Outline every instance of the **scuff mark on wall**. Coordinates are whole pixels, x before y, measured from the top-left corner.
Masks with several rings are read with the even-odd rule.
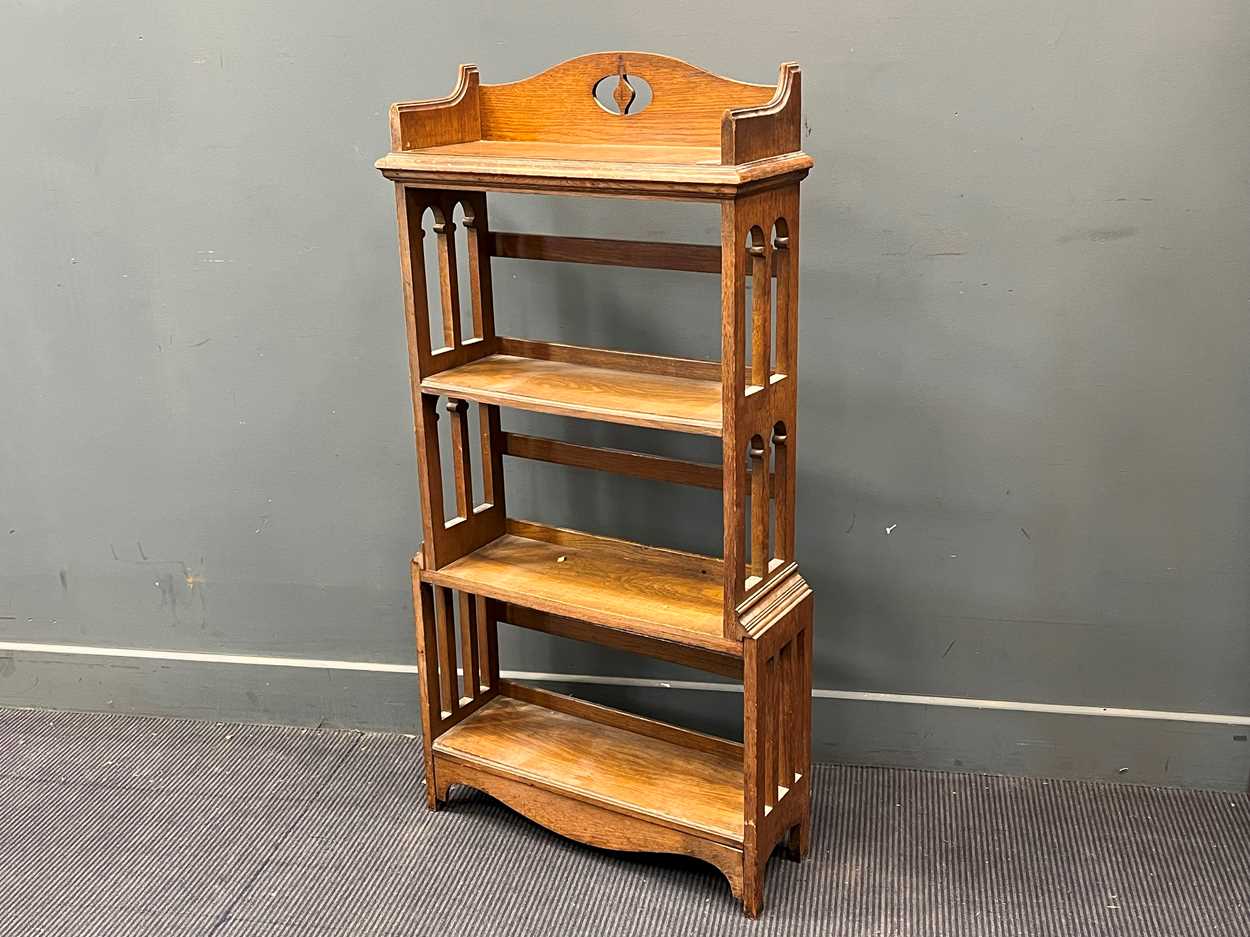
[[[1108,242],[1133,237],[1138,233],[1138,228],[1133,226],[1085,229],[1064,234],[1058,239],[1058,243],[1063,244],[1083,240],[1097,243]]]

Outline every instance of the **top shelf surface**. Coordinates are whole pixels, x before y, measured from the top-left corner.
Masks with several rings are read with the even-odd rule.
[[[610,52],[581,56],[519,82],[481,85],[475,65],[461,66],[457,88],[443,99],[394,104],[391,109],[392,151],[376,163],[379,170],[394,181],[433,187],[699,199],[731,198],[743,190],[801,180],[812,164],[800,144],[800,73],[796,64],[782,65],[776,86],[732,81],[670,57],[634,52]],[[649,88],[651,95],[646,101],[637,92]]]

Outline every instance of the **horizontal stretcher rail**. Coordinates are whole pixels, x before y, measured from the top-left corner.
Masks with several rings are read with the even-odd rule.
[[[549,438],[506,432],[502,434],[504,455],[584,468],[614,472],[635,477],[677,483],[718,490],[722,487],[722,471],[720,466],[630,451],[573,444]]]
[[[682,484],[714,490],[721,490],[723,486],[723,468],[717,465],[619,449],[581,445],[548,438],[503,431],[501,435],[503,455],[568,466],[610,472],[646,479]]]
[[[508,232],[494,232],[491,237],[490,254],[502,258],[551,261],[718,274],[722,271],[721,247],[716,245],[574,237]],[[776,275],[775,258],[772,273]]]

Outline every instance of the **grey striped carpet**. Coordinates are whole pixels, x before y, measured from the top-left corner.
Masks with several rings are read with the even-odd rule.
[[[175,935],[179,937],[518,935],[951,935],[1250,935],[1250,797],[1235,794],[833,766],[816,769],[813,856],[800,866],[776,858],[770,866],[765,916],[755,924],[742,918],[719,874],[695,861],[605,853],[559,839],[481,795],[463,791],[439,814],[424,810],[418,739],[394,735],[104,715],[0,709],[0,935]]]

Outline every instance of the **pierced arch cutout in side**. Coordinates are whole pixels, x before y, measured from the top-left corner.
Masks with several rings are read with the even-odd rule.
[[[433,436],[434,464],[438,467],[439,477],[430,481],[439,485],[443,527],[450,528],[493,507],[495,482],[489,451],[490,427],[497,418],[492,416],[487,405],[474,403],[460,398],[423,396],[423,401],[427,401],[427,420]]]
[[[427,369],[435,356],[493,337],[493,310],[489,257],[489,229],[486,223],[486,202],[482,194],[461,192],[438,192],[408,189],[408,234],[410,241],[409,266],[411,278],[413,310],[422,347],[418,351]]]
[[[414,299],[419,306],[417,314],[424,315],[428,323],[429,351],[436,353],[450,347],[442,302],[441,286],[437,272],[439,268],[439,238],[434,232],[442,223],[442,216],[438,207],[430,205],[421,211],[419,227],[411,233],[419,239],[420,249],[417,255],[421,261],[419,268],[414,261],[413,276]]]

